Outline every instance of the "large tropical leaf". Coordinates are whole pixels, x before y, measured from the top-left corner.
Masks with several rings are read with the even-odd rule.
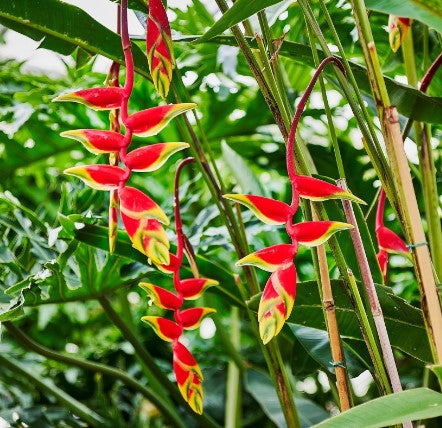
[[[435,29],[439,32],[442,32],[442,0],[365,0],[366,8],[398,16],[412,18],[418,20]]]
[[[383,312],[387,328],[392,346],[424,362],[431,362],[432,358],[421,311],[413,307],[400,297],[394,295],[391,288],[376,284],[376,288]],[[322,330],[326,330],[321,301],[316,281],[298,282],[297,289],[297,295],[292,313],[288,320],[288,324],[310,327]],[[337,315],[337,319],[341,335],[344,338],[363,340],[353,308],[348,298],[341,280],[332,280],[333,293]],[[260,293],[252,298],[249,304],[254,311],[259,305]]]
[[[392,105],[396,106],[401,114],[407,117],[411,117],[416,120],[431,123],[438,124],[442,124],[442,98],[438,97],[431,97],[408,85],[400,83],[389,77],[384,75],[384,77],[391,101]],[[294,61],[299,64],[308,66],[314,69],[314,62],[312,56],[310,47],[300,43],[284,41],[281,46],[279,54]],[[355,76],[358,86],[362,91],[371,96],[371,89],[367,74],[366,67],[355,62],[350,61],[350,66]],[[225,45],[236,46],[236,39],[232,36],[216,36],[207,42],[219,45]],[[198,36],[184,36],[175,40],[180,41],[192,42],[198,40]],[[332,67],[326,67],[324,73],[333,79],[335,75]],[[248,38],[249,45],[256,50],[257,44],[252,38]],[[325,57],[324,53],[318,47],[318,54],[321,59]]]
[[[93,55],[99,54],[124,65],[124,57],[119,36],[96,21],[88,14],[78,7],[56,0],[15,0],[0,2],[0,24],[19,32],[37,41],[41,41],[40,47],[52,50],[65,55],[71,54],[78,47]],[[148,77],[147,59],[138,46],[133,46],[135,68],[138,73]]]
[[[348,426],[362,426],[365,428],[377,428],[395,425],[405,422],[437,417],[442,415],[442,394],[426,388],[418,388],[412,390],[404,391],[375,399],[355,407],[341,414],[316,425],[313,427],[328,428],[338,428]]]

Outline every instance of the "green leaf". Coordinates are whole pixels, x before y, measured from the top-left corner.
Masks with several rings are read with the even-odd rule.
[[[408,85],[400,83],[389,77],[384,75],[384,77],[392,105],[396,106],[401,114],[419,121],[437,124],[442,124],[442,98],[438,97],[432,97]],[[314,62],[311,53],[311,48],[306,45],[294,42],[284,41],[279,52],[281,56],[288,58],[300,64],[314,68]],[[370,84],[367,75],[367,71],[365,66],[350,61],[350,66],[354,74],[359,88],[368,95],[372,96]],[[213,44],[236,46],[237,44],[234,36],[218,36],[208,41]],[[187,36],[175,39],[175,41],[184,41],[191,42],[197,40],[198,36]],[[323,72],[329,77],[335,79],[334,71],[332,67],[326,67]],[[249,44],[253,49],[257,49],[257,43],[251,38],[247,38]],[[324,53],[318,47],[318,54],[321,60],[325,57]]]
[[[257,0],[253,1],[247,0],[238,0],[233,5],[202,37],[198,39],[198,43],[206,41],[222,33],[229,28],[230,28],[246,19],[265,8],[281,2],[281,0]]]
[[[375,399],[355,407],[341,414],[316,425],[314,427],[329,428],[339,428],[347,426],[362,426],[365,428],[375,428],[389,426],[402,423],[404,422],[437,417],[442,415],[442,394],[436,392],[426,388],[418,388],[412,390],[404,391]]]
[[[442,0],[365,0],[366,8],[370,9],[388,14],[392,14],[399,17],[403,17],[412,18],[417,20],[442,33]]]
[[[5,26],[36,40],[41,42],[39,47],[49,49],[64,55],[71,54],[77,46],[92,55],[100,54],[117,62],[124,65],[124,57],[119,36],[95,20],[88,14],[78,7],[56,0],[16,0],[12,1],[0,2],[0,23]],[[133,52],[136,71],[144,76],[149,77],[146,57],[138,46],[133,45]]]
[[[392,346],[424,362],[431,362],[432,358],[426,331],[424,325],[421,311],[413,307],[400,297],[394,295],[391,288],[380,285],[375,285],[378,295]],[[298,282],[297,289],[297,295],[294,308],[288,321],[289,325],[292,324],[326,330],[321,301],[316,281]],[[353,308],[346,293],[342,280],[332,280],[332,288],[340,334],[344,338],[363,340]],[[260,297],[259,293],[249,301],[249,305],[253,310],[257,309]],[[359,287],[363,286],[358,282]]]
[[[221,143],[223,157],[228,168],[237,181],[243,192],[257,195],[268,196],[266,191],[251,169],[240,155],[236,152],[226,143],[224,142]]]
[[[259,371],[253,370],[248,370],[246,377],[246,389],[254,398],[258,402],[262,409],[266,414],[278,428],[285,428],[287,425],[274,387],[269,377]],[[294,397],[295,402],[299,415],[302,427],[307,428],[327,418],[328,414],[325,410],[310,400],[299,397]]]

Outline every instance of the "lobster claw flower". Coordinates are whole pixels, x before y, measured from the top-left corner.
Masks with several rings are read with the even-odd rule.
[[[172,78],[172,73],[175,63],[171,35],[171,30],[165,8],[161,0],[149,0],[149,13],[147,22],[146,45],[150,72],[155,87],[158,93],[164,98],[167,96]]]
[[[120,183],[125,178],[125,170],[116,166],[106,165],[89,165],[73,167],[69,168],[64,171],[65,174],[74,176],[82,180],[87,185],[98,190],[106,190],[108,191],[117,189]]]
[[[149,296],[155,305],[160,308],[166,309],[175,310],[180,308],[182,303],[178,296],[171,292],[165,289],[149,283],[140,283],[139,285]]]
[[[188,349],[178,341],[172,344],[173,350],[173,366],[178,386],[183,397],[193,410],[198,414],[202,414],[203,410],[203,391],[201,383],[203,380],[203,375],[195,359]]]
[[[179,151],[189,147],[189,144],[180,142],[174,143],[160,143],[147,146],[131,151],[127,156],[125,162],[127,167],[136,172],[151,172],[156,170],[163,166],[170,156]]]
[[[87,129],[80,129],[76,130],[71,130],[60,133],[61,136],[79,141],[89,151],[95,154],[109,153],[113,153],[117,152],[124,147],[124,135],[116,132],[110,131]]]
[[[404,241],[395,233],[391,230],[384,226],[382,226],[378,228],[377,227],[376,232],[379,249],[387,252],[388,253],[405,255],[406,257],[410,257],[410,252]]]
[[[280,225],[286,223],[290,210],[289,205],[277,200],[260,196],[241,194],[225,194],[224,198],[240,203],[251,209],[256,216],[262,221],[267,224],[274,225]]]
[[[365,202],[351,193],[337,186],[316,178],[308,176],[296,176],[295,181],[296,185],[296,189],[300,197],[315,201],[321,201],[331,199],[347,199],[361,204],[365,204]]]
[[[131,129],[134,134],[145,137],[156,135],[175,117],[189,110],[194,109],[197,105],[193,103],[182,103],[180,104],[171,104],[150,108],[130,115],[127,119],[125,125]]]
[[[139,219],[135,219],[121,212],[121,217],[126,230],[134,248],[146,255],[154,264],[167,264],[170,262],[169,253],[170,244],[164,229],[158,221],[154,219],[143,218]]]
[[[109,239],[109,251],[112,255],[115,249],[117,232],[118,228],[118,211],[119,207],[118,190],[114,190],[110,192],[109,215],[109,229],[108,233]]]
[[[94,88],[76,91],[71,93],[61,95],[53,99],[54,102],[74,102],[83,104],[95,110],[106,110],[120,108],[124,93],[124,88],[116,87],[100,87],[98,88]]]
[[[186,279],[180,281],[178,290],[183,296],[187,300],[193,300],[199,298],[206,289],[211,286],[215,286],[219,284],[216,280],[204,278],[192,278]]]
[[[409,27],[411,26],[412,20],[409,18],[397,17],[390,14],[388,24],[389,40],[390,46],[393,52],[397,52],[404,40],[408,31]]]
[[[200,307],[192,308],[180,311],[179,316],[180,322],[184,329],[188,330],[192,330],[198,328],[202,321],[205,316],[210,313],[216,312],[214,308]]]
[[[289,267],[293,263],[293,259],[296,253],[296,249],[295,246],[288,244],[280,244],[265,248],[250,254],[247,256],[239,260],[236,264],[238,266],[250,265],[255,266],[269,272],[272,272]]]
[[[122,213],[134,219],[153,218],[164,224],[168,225],[169,221],[167,217],[160,207],[149,197],[138,189],[127,186],[119,191],[120,203],[120,208]]]
[[[312,247],[320,245],[325,242],[336,232],[354,228],[351,224],[333,221],[312,221],[308,222],[299,223],[293,226],[293,233],[297,242],[308,247]]]
[[[182,333],[182,328],[175,322],[162,317],[152,316],[145,316],[140,319],[146,323],[150,325],[158,336],[165,341],[172,342],[176,341]]]
[[[271,275],[262,294],[258,310],[259,329],[261,338],[264,344],[266,344],[279,333],[283,326],[286,319],[289,317],[293,307],[296,294],[296,269],[293,263],[288,268],[275,271]]]

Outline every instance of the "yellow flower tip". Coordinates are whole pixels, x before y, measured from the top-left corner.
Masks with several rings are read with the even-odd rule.
[[[77,140],[82,138],[83,136],[83,131],[81,130],[67,130],[69,131],[64,131],[60,133],[60,136],[63,137],[72,139]]]
[[[56,97],[52,99],[52,102],[68,102],[77,101],[79,97],[73,93],[66,93],[68,94],[63,94]]]
[[[207,287],[212,286],[217,286],[219,285],[219,281],[212,279],[207,279],[206,285]]]

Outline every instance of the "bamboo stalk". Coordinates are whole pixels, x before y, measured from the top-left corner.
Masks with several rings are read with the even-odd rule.
[[[373,317],[379,340],[386,369],[392,386],[393,392],[398,392],[402,391],[402,387],[399,376],[385,322],[380,304],[374,284],[370,268],[352,205],[350,201],[344,200],[342,202],[347,222],[354,226],[350,233],[353,243],[362,277],[363,283],[367,291],[370,307]],[[339,179],[337,182],[338,186],[345,190],[348,190],[344,179]],[[411,422],[406,422],[402,425],[407,428],[412,428]]]
[[[320,283],[322,287],[322,297],[323,309],[326,316],[327,330],[329,337],[334,369],[335,371],[337,387],[341,411],[346,411],[351,407],[351,403],[348,383],[348,379],[344,362],[344,354],[342,348],[336,314],[328,267],[325,246],[323,243],[316,248],[320,274]],[[317,221],[318,217],[313,206],[312,207],[313,220]]]

